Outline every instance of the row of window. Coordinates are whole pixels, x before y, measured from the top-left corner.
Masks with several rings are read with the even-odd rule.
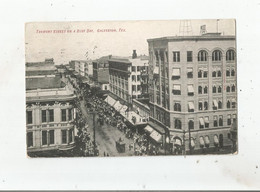
[[[41,131],[41,144],[42,146],[53,145],[55,144],[55,130],[49,130],[47,131]],[[61,143],[63,144],[67,144],[73,142],[73,140],[74,134],[73,129],[69,129],[71,130],[61,130]],[[33,147],[34,145],[33,136],[33,132],[27,132],[27,147]]]
[[[198,62],[203,62],[208,61],[208,52],[204,50],[202,50],[198,52],[197,59]],[[212,61],[221,61],[222,59],[222,52],[220,50],[216,50],[212,52]],[[234,50],[228,50],[226,53],[226,61],[234,61],[235,59],[235,54]],[[174,51],[173,54],[173,62],[180,62],[180,51]],[[186,61],[189,62],[193,62],[193,55],[192,51],[187,51],[186,57],[187,55]],[[154,54],[156,55],[156,61],[159,62],[159,58],[158,54]],[[161,59],[162,61],[162,56]]]
[[[173,89],[172,91],[173,95],[181,95],[181,85],[177,84],[175,84],[173,85]],[[203,88],[202,86],[198,86],[198,94],[204,94],[202,93],[207,94],[208,92],[208,86],[206,86]],[[218,87],[214,85],[212,87],[212,93],[222,93],[222,86],[219,85]],[[228,85],[226,88],[226,92],[234,92],[236,91],[236,87],[233,83],[233,85]],[[194,90],[193,85],[188,85],[188,96],[193,96],[194,94]]]
[[[172,80],[177,80],[181,78],[180,68],[174,68],[172,74]],[[198,78],[207,78],[208,76],[208,71],[206,70],[201,70],[201,68],[198,72]],[[227,69],[226,72],[226,76],[229,77],[233,76],[234,78],[235,74],[235,69]],[[221,70],[214,70],[212,73],[212,77],[222,77],[222,73]],[[191,68],[187,68],[187,78],[193,78],[193,69]]]
[[[203,117],[199,117],[199,127],[200,129],[209,128],[211,123],[212,127],[220,127],[224,126],[223,120],[223,116],[221,115],[217,116],[216,114],[214,117],[213,115],[213,121],[210,120],[209,116]],[[236,121],[236,116],[234,113],[233,115],[229,114],[227,117],[227,121],[226,123],[229,127],[232,123],[232,119],[234,124]],[[182,122],[180,118],[175,118],[174,121],[174,128],[177,129],[182,129]],[[189,119],[188,122],[188,128],[190,129],[194,129],[194,119]]]
[[[46,110],[41,110],[41,122],[43,123],[54,122],[54,110],[52,109],[48,109]],[[71,109],[61,109],[61,121],[63,122],[67,121],[71,121],[72,120],[73,110]],[[26,111],[26,114],[27,124],[32,124],[33,122],[33,118],[32,111]]]
[[[209,106],[208,101],[199,101],[198,104],[198,110],[200,111],[204,110],[207,111]],[[223,102],[221,100],[217,101],[218,100],[213,100],[212,107],[213,110],[222,109],[223,109]],[[236,108],[236,103],[235,99],[230,99],[229,101],[228,99],[226,105],[227,109],[233,108]],[[175,111],[181,112],[181,102],[174,102],[174,108],[173,106],[174,111]],[[194,102],[190,101],[188,103],[188,112],[194,112],[195,107],[194,106]]]
[[[132,66],[132,72],[136,72],[137,71],[138,72],[142,70],[147,70],[147,66]]]

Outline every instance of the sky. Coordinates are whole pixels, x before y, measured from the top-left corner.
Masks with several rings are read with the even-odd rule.
[[[134,49],[136,50],[138,55],[143,54],[148,55],[148,46],[147,39],[169,36],[177,36],[181,35],[179,27],[184,25],[184,21],[176,20],[166,20],[164,21],[122,21],[118,22],[114,21],[108,22],[54,22],[27,23],[25,27],[25,40],[26,62],[36,62],[43,61],[47,58],[54,58],[55,64],[65,64],[72,60],[77,60],[96,59],[102,56],[111,54],[117,56],[131,56]],[[221,20],[214,19],[216,20],[189,20],[191,33],[193,35],[200,35],[200,25],[206,25],[207,32],[220,32],[225,35],[235,35],[235,20]],[[115,29],[117,32],[96,32],[99,30],[103,30],[105,29]],[[47,30],[52,33],[41,33]],[[71,29],[71,33],[67,31]],[[94,32],[87,32],[91,30]]]

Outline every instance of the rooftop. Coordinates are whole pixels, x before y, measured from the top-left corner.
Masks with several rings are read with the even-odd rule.
[[[26,78],[26,90],[44,89],[61,88],[65,87],[65,83],[61,81],[60,77],[56,77],[58,76],[54,77],[49,77],[31,78]]]

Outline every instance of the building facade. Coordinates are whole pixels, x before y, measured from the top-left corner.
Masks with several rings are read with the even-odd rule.
[[[132,100],[135,99],[140,98],[144,98],[144,96],[148,96],[148,85],[147,87],[148,80],[148,76],[144,74],[145,71],[148,71],[148,57],[139,57],[135,56],[135,50],[133,55],[132,58],[128,58],[112,57],[109,61],[109,76],[110,92],[127,103],[132,104]]]
[[[148,39],[149,49],[149,86],[150,108],[150,120],[154,123],[163,125],[166,133],[165,142],[173,143],[174,146],[179,146],[187,150],[202,150],[208,148],[224,147],[232,145],[230,130],[233,124],[236,124],[237,114],[236,56],[236,41],[235,36],[222,36],[219,34],[204,34],[200,36],[167,37],[152,39]]]
[[[75,119],[75,107],[74,101],[76,97],[73,92],[65,84],[62,80],[59,73],[54,73],[47,76],[41,74],[45,66],[47,72],[49,67],[48,68],[43,63],[40,67],[37,74],[37,67],[34,66],[34,76],[26,76],[26,123],[27,145],[27,152],[29,153],[58,150],[69,150],[75,147],[74,137]],[[29,66],[26,70],[31,71]]]

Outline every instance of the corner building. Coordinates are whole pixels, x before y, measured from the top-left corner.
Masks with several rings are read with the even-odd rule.
[[[166,137],[165,142],[170,143],[180,151],[213,149],[229,147],[233,144],[230,132],[231,127],[236,125],[237,113],[236,59],[236,41],[235,36],[222,36],[218,33],[212,34],[204,34],[200,36],[166,37],[152,39],[148,39],[149,49],[149,87],[150,109],[150,120],[154,123],[161,125],[165,129]]]

